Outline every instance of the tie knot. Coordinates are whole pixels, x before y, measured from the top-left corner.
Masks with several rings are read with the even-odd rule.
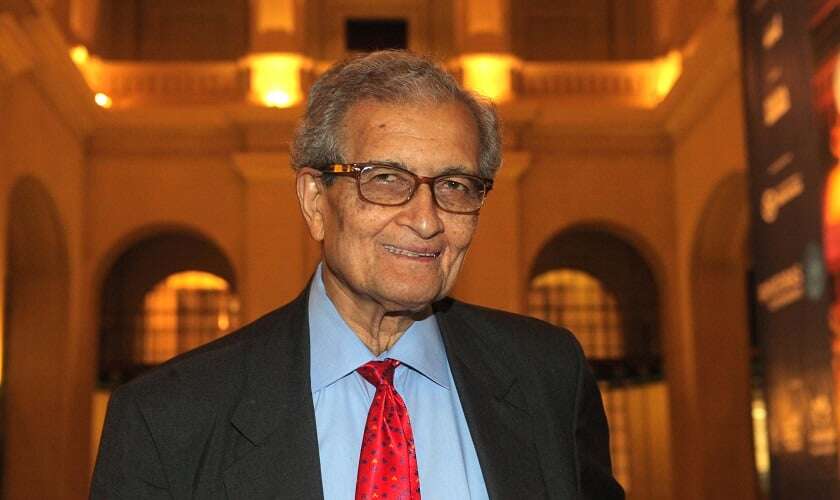
[[[390,358],[380,361],[371,361],[360,367],[357,370],[366,380],[377,388],[384,384],[393,386],[393,379],[395,369],[401,362]]]

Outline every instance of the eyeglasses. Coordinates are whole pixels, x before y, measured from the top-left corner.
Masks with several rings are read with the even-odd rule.
[[[493,184],[494,180],[466,174],[449,174],[432,177],[419,176],[403,168],[384,163],[350,163],[348,164],[332,164],[318,170],[325,174],[353,176],[356,180],[359,197],[364,200],[377,205],[392,206],[402,205],[410,201],[420,184],[429,184],[432,196],[438,207],[445,211],[458,214],[475,214],[479,212]]]

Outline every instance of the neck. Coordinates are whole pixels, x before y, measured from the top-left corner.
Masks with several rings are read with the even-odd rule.
[[[326,293],[336,308],[339,314],[357,336],[368,348],[373,354],[377,356],[390,349],[416,320],[422,319],[432,312],[429,307],[422,311],[410,311],[390,310],[374,300],[356,294],[324,265],[322,265],[322,277]]]

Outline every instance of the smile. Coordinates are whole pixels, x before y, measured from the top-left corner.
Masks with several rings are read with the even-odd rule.
[[[441,251],[421,252],[417,252],[387,244],[382,246],[386,249],[385,250],[393,254],[398,255],[415,258],[436,258],[440,255]]]

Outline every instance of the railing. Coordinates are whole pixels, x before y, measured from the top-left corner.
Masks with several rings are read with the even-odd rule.
[[[158,63],[140,62],[123,62],[90,60],[80,67],[94,93],[101,92],[108,95],[117,106],[126,107],[163,104],[213,104],[244,101],[248,94],[248,68],[236,62],[191,63],[187,62]]]
[[[151,105],[194,104],[214,104],[245,101],[254,90],[249,88],[254,71],[246,60],[241,61],[204,63],[180,62],[165,63],[104,61],[92,58],[79,66],[93,91],[107,94],[118,108]],[[509,74],[511,98],[533,98],[559,100],[570,98],[581,100],[595,99],[600,103],[617,103],[643,107],[655,107],[670,90],[681,70],[681,58],[670,56],[654,60],[609,62],[563,62],[549,63],[516,61],[508,57],[507,70],[500,74]],[[327,67],[326,63],[301,58],[296,76],[290,80],[304,94],[311,84]],[[448,69],[463,79],[464,73],[461,60],[455,59],[447,64]]]
[[[669,91],[680,70],[679,61],[672,58],[664,58],[659,60],[632,62],[593,63],[572,62],[565,63],[523,63],[513,69],[513,88],[516,95],[522,98],[584,98],[589,97],[616,101],[648,107],[655,106]]]

